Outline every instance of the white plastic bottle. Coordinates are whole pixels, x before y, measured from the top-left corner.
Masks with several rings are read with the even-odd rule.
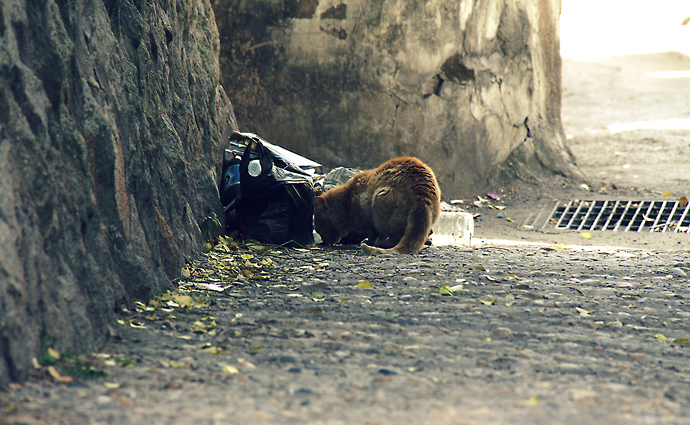
[[[439,220],[432,228],[433,232],[431,236],[433,245],[454,245],[458,246],[471,247],[472,239],[474,232],[474,222],[472,214],[462,211],[442,211]]]

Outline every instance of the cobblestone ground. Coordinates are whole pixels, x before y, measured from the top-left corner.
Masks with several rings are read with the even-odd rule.
[[[554,246],[485,246],[468,253],[453,247],[429,247],[418,256],[364,256],[355,248],[288,249],[230,244],[223,245],[182,273],[180,289],[122,314],[109,342],[97,353],[82,357],[81,370],[89,372],[71,381],[67,367],[76,361],[63,353],[50,372],[51,350],[33,379],[0,394],[0,423],[11,424],[259,424],[288,423],[335,424],[556,424],[560,423],[629,424],[690,423],[690,335],[687,293],[690,255],[687,251],[584,248]],[[82,378],[103,371],[106,377]]]

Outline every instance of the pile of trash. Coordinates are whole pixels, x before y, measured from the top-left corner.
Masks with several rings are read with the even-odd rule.
[[[361,170],[352,168],[338,167],[323,175],[316,173],[321,164],[277,146],[252,133],[233,132],[223,158],[222,179],[219,185],[221,203],[224,209],[225,222],[224,235],[238,239],[252,239],[262,243],[281,245],[305,246],[320,242],[320,237],[313,230],[314,197],[317,190],[325,191],[345,183]],[[433,241],[437,244],[452,244],[470,246],[474,228],[472,215],[456,207],[442,202],[443,212],[434,229]]]
[[[313,218],[314,185],[312,177],[320,164],[272,144],[254,134],[234,132],[230,139],[230,146],[224,153],[222,175],[219,189],[225,214],[225,235],[281,245],[286,244],[308,245],[314,243],[312,222]]]

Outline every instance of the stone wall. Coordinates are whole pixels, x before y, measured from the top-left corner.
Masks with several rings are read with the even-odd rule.
[[[193,257],[203,241],[197,218],[220,212],[216,185],[223,143],[236,126],[232,108],[218,80],[219,40],[213,11],[208,0],[84,0],[77,2],[58,0],[3,0],[0,4],[0,310],[0,385],[11,379],[23,379],[44,338],[56,338],[56,349],[87,352],[103,341],[115,311],[137,299],[145,299],[169,287],[171,279],[178,276],[185,259]]]
[[[221,37],[221,79],[232,100],[241,130],[256,132],[270,140],[331,167],[340,165],[369,168],[398,155],[416,155],[434,168],[446,198],[476,194],[499,179],[519,177],[528,179],[556,173],[568,176],[580,176],[565,145],[560,116],[559,0],[366,0],[355,2],[344,0],[215,0],[214,7]]]

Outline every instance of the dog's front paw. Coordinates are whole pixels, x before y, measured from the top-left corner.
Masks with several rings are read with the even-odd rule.
[[[363,242],[362,242],[360,246],[362,251],[365,255],[377,255],[381,253],[381,250],[375,247],[370,246]]]

